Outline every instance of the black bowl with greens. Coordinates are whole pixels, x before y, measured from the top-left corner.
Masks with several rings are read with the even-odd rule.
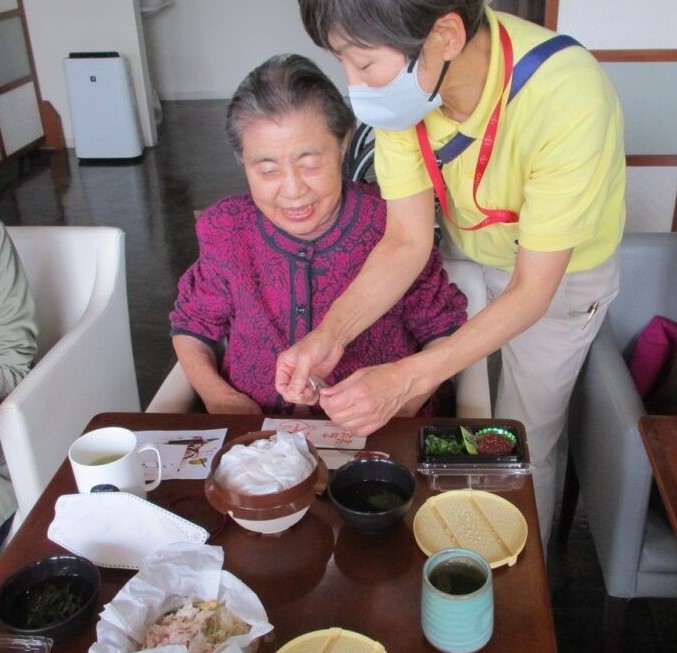
[[[386,458],[355,459],[340,467],[334,472],[327,488],[330,499],[343,519],[359,532],[372,535],[384,532],[398,524],[411,507],[416,489],[416,477],[406,466]]]
[[[55,555],[29,563],[7,579],[0,589],[0,620],[9,630],[26,635],[50,637],[55,642],[64,641],[80,633],[90,622],[96,610],[100,584],[100,572],[94,564],[82,557],[69,555]]]

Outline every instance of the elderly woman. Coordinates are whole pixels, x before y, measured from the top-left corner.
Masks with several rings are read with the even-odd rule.
[[[355,123],[353,114],[332,82],[310,60],[297,55],[275,56],[251,72],[239,86],[228,108],[226,125],[229,141],[243,166],[251,193],[222,199],[202,212],[197,223],[199,258],[180,279],[178,297],[170,317],[174,348],[188,378],[210,413],[289,413],[296,405],[283,400],[274,387],[276,356],[314,329],[335,300],[356,277],[368,255],[384,233],[386,217],[385,204],[373,189],[342,180],[342,160]],[[452,332],[466,320],[466,297],[447,279],[438,251],[433,251],[419,277],[397,303],[368,329],[353,340],[322,380],[333,385],[362,367],[395,361],[418,351]],[[414,398],[399,410],[401,414],[416,414],[436,389]],[[226,339],[228,344],[222,357],[217,354],[217,345]]]

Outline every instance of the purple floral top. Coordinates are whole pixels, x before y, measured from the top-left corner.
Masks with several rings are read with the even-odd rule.
[[[225,198],[203,211],[197,223],[199,258],[180,278],[174,310],[170,313],[171,335],[187,334],[214,346],[226,337],[228,342],[221,365],[221,373],[233,387],[251,397],[266,413],[284,413],[293,409],[275,392],[274,379],[277,356],[317,326],[333,302],[357,275],[369,253],[383,235],[385,227],[385,203],[371,188],[346,181],[340,211],[334,226],[314,241],[298,239],[278,228],[259,211],[249,195]],[[405,295],[394,307],[351,343],[327,382],[332,385],[362,367],[394,361],[418,351],[430,340],[450,334],[467,319],[465,295],[446,277],[439,252],[435,249],[422,273]]]

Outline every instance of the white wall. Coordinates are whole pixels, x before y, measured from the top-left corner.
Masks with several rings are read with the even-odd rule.
[[[129,64],[133,79],[141,127],[145,144],[153,145],[158,141],[152,111],[152,102],[146,90],[149,76],[145,50],[143,28],[136,0],[23,0],[30,39],[42,99],[50,102],[60,115],[67,145],[73,147],[72,129],[62,60],[74,51],[116,51],[126,58]]]
[[[625,139],[626,153],[630,155],[672,155],[677,153],[677,62],[604,62],[602,66],[616,89],[623,108],[625,121]],[[677,49],[677,34],[673,46]]]
[[[677,47],[677,2],[672,0],[586,0],[559,0],[557,31],[572,35],[589,49],[669,49]]]
[[[677,193],[677,167],[671,166],[632,166],[627,168],[627,190],[626,195],[627,221],[625,231],[630,232],[662,232],[671,231]]]
[[[314,45],[303,29],[296,0],[174,0],[173,4],[144,19],[146,39],[152,82],[160,98],[169,100],[230,98],[239,83],[248,72],[271,55],[286,52],[294,52],[308,56],[316,62],[345,93],[346,87],[342,69],[334,57]]]
[[[645,0],[639,4],[636,0],[559,0],[557,30],[572,35],[592,50],[626,50],[677,49],[677,0]],[[624,112],[626,153],[632,155],[673,155],[677,149],[677,113],[674,108],[677,102],[677,64],[673,62],[614,62],[602,64],[618,93]],[[628,168],[626,198],[627,213],[626,232],[671,231],[677,194],[677,169],[673,166],[635,166]]]

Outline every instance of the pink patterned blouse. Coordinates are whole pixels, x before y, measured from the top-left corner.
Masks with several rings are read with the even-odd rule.
[[[313,241],[301,240],[279,229],[258,210],[249,195],[224,198],[203,211],[197,223],[199,257],[180,279],[174,309],[170,314],[171,335],[183,334],[192,336],[214,346],[225,338],[229,340],[221,364],[221,372],[231,385],[257,402],[265,413],[286,413],[294,409],[275,392],[274,379],[277,356],[319,324],[332,303],[357,275],[369,253],[383,235],[385,227],[385,202],[369,187],[346,181],[339,214],[333,227]],[[394,361],[418,351],[429,341],[450,334],[467,319],[467,299],[454,283],[448,281],[439,252],[435,249],[423,271],[405,295],[395,306],[351,343],[327,382],[332,385],[362,367]]]

